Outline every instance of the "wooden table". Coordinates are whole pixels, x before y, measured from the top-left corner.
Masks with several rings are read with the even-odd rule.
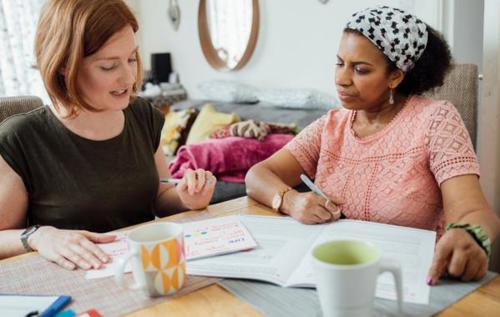
[[[261,316],[261,314],[251,307],[217,285],[213,285],[180,297],[171,299],[158,305],[141,310],[127,315],[137,317],[154,316]],[[437,316],[496,316],[500,315],[500,275],[438,314]],[[275,215],[270,208],[266,207],[247,197],[240,198],[209,206],[208,211],[211,215],[218,216],[233,214]],[[197,212],[192,211],[161,219],[167,221],[194,216]]]

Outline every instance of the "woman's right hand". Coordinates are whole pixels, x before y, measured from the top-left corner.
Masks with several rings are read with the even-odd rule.
[[[294,190],[285,193],[283,205],[281,209],[284,213],[288,214],[302,223],[309,224],[323,223],[338,220],[341,215],[341,210],[340,205],[343,203],[338,199],[334,199],[326,200],[322,197],[312,192],[301,193]]]
[[[80,268],[85,270],[101,268],[104,263],[108,263],[111,259],[108,255],[103,252],[95,243],[106,243],[111,242],[117,237],[113,235],[102,234],[81,230],[64,230],[49,226],[42,226],[34,233],[29,237],[28,242],[33,249],[38,251],[40,255],[66,269],[71,270],[76,268]]]

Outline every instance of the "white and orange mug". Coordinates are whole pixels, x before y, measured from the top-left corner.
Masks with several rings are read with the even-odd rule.
[[[153,297],[173,294],[185,286],[186,282],[186,263],[184,251],[183,234],[182,226],[174,223],[163,222],[144,225],[131,231],[128,236],[129,253],[123,257],[119,259],[115,267],[115,280],[117,284],[125,288],[134,289],[141,289],[149,295]],[[131,259],[132,271],[135,283],[127,286],[122,276],[126,265]]]

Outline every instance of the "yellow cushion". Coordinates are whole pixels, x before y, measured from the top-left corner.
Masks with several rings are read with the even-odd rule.
[[[191,128],[186,143],[187,144],[197,143],[208,139],[211,133],[223,127],[239,121],[240,121],[239,116],[233,113],[229,114],[227,113],[217,112],[214,107],[210,104],[205,104],[202,108]]]
[[[189,109],[173,112],[172,111],[165,115],[165,122],[161,134],[161,138],[160,142],[163,151],[165,155],[169,156],[173,156],[176,152],[179,147],[185,143],[188,133],[194,121],[197,114],[197,110],[193,108],[189,108]]]

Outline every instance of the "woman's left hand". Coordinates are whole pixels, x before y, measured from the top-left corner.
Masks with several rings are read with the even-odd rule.
[[[472,236],[463,229],[456,229],[447,230],[437,244],[432,265],[428,275],[427,283],[430,285],[436,284],[440,277],[447,273],[454,277],[460,278],[464,281],[478,280],[486,275],[488,268],[488,258],[486,253],[472,237]]]
[[[191,209],[202,209],[208,206],[212,197],[215,187],[217,181],[215,176],[210,171],[206,171],[202,169],[193,170],[189,169],[185,172],[184,176],[176,187],[180,199],[185,206]]]

